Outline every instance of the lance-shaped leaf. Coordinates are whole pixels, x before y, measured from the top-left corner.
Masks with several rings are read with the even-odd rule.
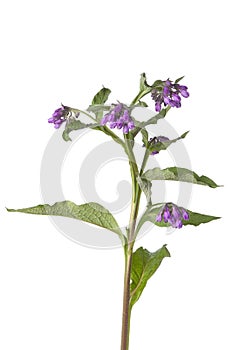
[[[190,170],[185,168],[174,167],[170,167],[165,169],[155,168],[148,170],[141,176],[143,181],[143,179],[150,181],[155,180],[164,180],[179,181],[192,183],[202,185],[208,186],[212,188],[220,187],[213,180],[208,177],[203,175],[199,176],[194,172]]]
[[[89,123],[91,124],[86,124],[82,122],[79,120],[71,120],[71,121],[67,123],[63,132],[62,136],[65,141],[71,141],[71,139],[69,135],[72,131],[78,130],[86,128],[90,128],[94,129],[95,127],[99,125],[100,124]]]
[[[137,178],[137,181],[141,189],[144,193],[146,197],[147,201],[147,204],[150,205],[151,205],[151,197],[152,193],[151,189],[152,185],[151,181],[147,181],[149,180],[143,178],[143,180],[139,175]]]
[[[143,146],[145,146],[147,149],[148,145],[148,133],[146,129],[141,129],[142,138]]]
[[[98,114],[100,112],[109,111],[111,107],[110,105],[98,104],[94,105],[90,105],[87,109],[87,111],[92,112],[95,114]]]
[[[130,302],[131,308],[135,304],[140,297],[148,281],[156,271],[159,267],[162,261],[166,257],[170,257],[170,254],[168,250],[165,245],[154,253],[149,252],[148,250],[141,247],[133,253],[132,264],[131,276],[130,295]]]
[[[145,128],[147,126],[153,124],[157,124],[158,120],[164,118],[171,107],[169,106],[167,106],[167,107],[163,109],[157,114],[146,121],[144,122],[140,122],[136,121],[136,126],[131,132],[134,137],[140,132],[140,130]]]
[[[105,103],[108,99],[109,95],[111,92],[111,90],[107,88],[103,87],[94,97],[92,101],[92,105],[100,105]]]
[[[105,208],[99,204],[92,202],[80,205],[76,205],[76,204],[70,201],[64,201],[62,202],[58,202],[52,205],[45,204],[27,208],[19,209],[6,209],[10,212],[17,212],[40,215],[59,216],[75,219],[90,223],[112,231],[122,237],[122,233],[120,229],[118,224],[112,214]]]
[[[157,223],[156,218],[158,214],[162,209],[166,203],[161,203],[159,204],[155,204],[150,207],[149,206],[141,217],[138,223],[136,230],[136,234],[139,232],[144,223],[148,221],[151,222],[157,226],[162,227],[167,227],[172,226],[168,223],[163,222],[165,221],[158,222]],[[185,210],[189,215],[189,220],[182,220],[183,225],[190,225],[197,226],[203,223],[207,223],[220,218],[215,216],[207,215],[190,211],[190,210],[185,209]]]
[[[153,144],[149,142],[148,143],[146,147],[150,150],[150,152],[156,151],[158,152],[162,150],[166,150],[170,145],[186,137],[186,135],[190,132],[188,131],[187,131],[180,136],[174,139],[170,140],[164,140],[163,142],[159,141]]]
[[[175,80],[175,84],[176,84],[181,81],[184,77],[184,76],[181,77]]]

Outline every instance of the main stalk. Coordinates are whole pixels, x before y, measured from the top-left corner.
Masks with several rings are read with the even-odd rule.
[[[129,348],[130,319],[131,319],[130,293],[131,271],[132,267],[132,263],[133,249],[135,238],[135,229],[136,223],[139,207],[140,202],[141,190],[137,183],[138,170],[131,144],[131,142],[125,134],[125,141],[127,153],[129,160],[132,182],[132,195],[131,210],[128,231],[128,235],[127,240],[124,247],[125,259],[124,289],[123,294],[123,303],[122,322],[121,345],[121,350],[128,350]]]

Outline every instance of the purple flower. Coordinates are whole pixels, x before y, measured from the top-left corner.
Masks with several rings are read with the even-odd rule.
[[[176,205],[172,203],[166,203],[160,212],[157,214],[156,219],[157,222],[162,222],[163,219],[164,223],[169,223],[172,227],[177,228],[182,228],[183,224],[182,220],[189,220],[189,215],[187,211],[183,208]]]
[[[187,86],[182,85],[174,83],[168,79],[167,80],[162,82],[161,86],[158,86],[154,89],[153,89],[151,94],[152,98],[155,102],[155,110],[156,112],[160,112],[162,107],[162,103],[165,106],[170,105],[168,106],[179,108],[181,107],[181,96],[185,98],[189,97],[189,93],[187,90]]]
[[[163,143],[164,142],[169,141],[169,138],[168,138],[164,136],[157,136],[159,137],[150,138],[149,143],[151,145],[155,145],[159,143]],[[154,155],[159,153],[159,151],[155,150],[151,152],[151,155]]]
[[[74,114],[74,113],[71,108],[61,105],[63,106],[57,109],[56,109],[52,115],[52,117],[48,119],[49,124],[50,123],[53,123],[55,128],[57,129],[60,128],[61,124],[65,122],[67,122],[71,119],[78,118],[79,114],[79,113]]]
[[[123,134],[128,134],[130,130],[135,128],[135,125],[133,120],[130,115],[130,111],[125,104],[119,103],[117,105],[113,104],[110,110],[107,114],[105,114],[101,121],[101,125],[105,125],[108,123],[110,128],[114,128],[123,129]]]

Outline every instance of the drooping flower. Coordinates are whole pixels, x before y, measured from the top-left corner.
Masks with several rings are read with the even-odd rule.
[[[60,108],[56,109],[52,115],[52,117],[48,119],[49,124],[50,123],[53,123],[55,128],[58,129],[64,122],[68,122],[72,119],[78,118],[78,117],[80,113],[74,113],[71,108],[63,105]]]
[[[162,143],[170,140],[168,139],[170,138],[168,138],[164,136],[160,136],[156,137],[150,138],[149,143],[151,145],[156,145],[158,143]],[[159,153],[159,151],[155,150],[151,152],[151,155],[154,155]]]
[[[177,228],[182,228],[183,224],[182,220],[189,220],[189,215],[187,211],[184,208],[180,207],[179,207],[173,203],[166,203],[159,213],[157,214],[156,219],[157,222],[161,222],[164,221],[164,223],[169,223],[172,227]]]
[[[135,128],[135,125],[133,120],[131,116],[130,117],[130,112],[129,108],[125,105],[121,103],[114,105],[113,104],[110,110],[107,114],[105,114],[101,121],[101,125],[105,125],[108,123],[110,128],[114,128],[123,129],[123,134],[128,134],[130,130]]]
[[[155,108],[156,112],[160,112],[162,108],[162,105],[166,106],[168,105],[172,107],[180,108],[181,106],[181,96],[185,98],[189,97],[189,94],[187,86],[181,85],[177,83],[173,83],[170,79],[165,80],[161,85],[156,88],[152,90],[151,94],[152,98],[155,102]]]

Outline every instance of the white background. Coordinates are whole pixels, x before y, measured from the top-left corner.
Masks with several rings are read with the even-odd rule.
[[[172,256],[164,262],[158,272],[149,282],[132,315],[131,350],[154,349],[166,350],[171,349],[218,349],[231,350],[233,345],[232,334],[232,242],[231,171],[229,167],[232,157],[231,135],[232,131],[231,94],[232,85],[231,22],[230,1],[133,1],[34,1],[6,1],[1,10],[1,141],[0,252],[0,349],[5,350],[23,349],[28,350],[120,349],[123,254],[119,249],[105,251],[85,248],[72,242],[59,233],[47,218],[7,213],[4,206],[18,208],[40,203],[40,165],[42,154],[54,130],[47,122],[47,118],[60,103],[86,108],[94,94],[104,85],[113,89],[112,100],[118,99],[130,102],[137,91],[139,74],[146,71],[150,82],[156,79],[176,78],[183,75],[191,95],[180,110],[174,110],[168,117],[178,132],[192,130],[185,141],[195,172],[208,175],[225,187],[217,190],[194,187],[190,209],[223,217],[223,219],[197,228],[188,227],[167,236],[161,231],[152,232],[138,243],[152,251],[167,243]]]

